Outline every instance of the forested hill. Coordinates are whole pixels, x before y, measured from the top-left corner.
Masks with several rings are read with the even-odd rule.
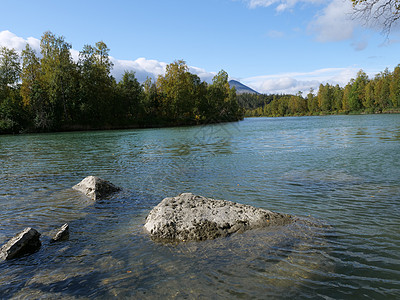
[[[227,73],[222,70],[214,77],[211,85],[201,81],[197,75],[190,73],[185,61],[176,61],[168,65],[164,76],[160,76],[155,80],[149,79],[141,85],[133,72],[125,72],[121,81],[117,82],[111,75],[113,65],[109,57],[109,49],[104,42],[99,42],[94,45],[85,45],[79,55],[79,61],[73,61],[70,51],[71,45],[61,36],[56,36],[50,32],[44,32],[40,44],[40,55],[27,45],[20,55],[15,50],[4,47],[0,48],[0,133],[39,132],[70,130],[169,126],[235,121],[243,118],[244,111],[238,104],[235,89],[229,86]]]

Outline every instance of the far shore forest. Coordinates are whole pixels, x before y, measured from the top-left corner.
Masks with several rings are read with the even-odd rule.
[[[362,70],[344,87],[320,84],[318,92],[311,90],[306,96],[299,93],[295,95],[245,94],[237,95],[235,88],[229,86],[227,73],[222,70],[214,77],[211,84],[202,81],[197,75],[190,73],[185,61],[180,60],[167,65],[165,75],[139,83],[134,72],[126,71],[118,83],[111,74],[113,65],[109,57],[109,47],[102,41],[92,45],[85,45],[79,55],[78,61],[73,60],[70,51],[72,47],[62,36],[57,36],[50,32],[44,32],[40,44],[40,53],[36,53],[28,44],[20,55],[16,50],[4,47],[0,47],[0,133],[48,132],[78,130],[155,127],[204,124],[239,120],[246,116],[291,116],[364,113],[400,112],[400,65],[391,72],[387,69],[370,79]]]
[[[358,71],[356,78],[351,80],[344,88],[338,85],[322,84],[321,83],[317,92],[311,89],[307,95],[304,95],[300,92],[295,95],[276,95],[254,94],[243,94],[238,97],[239,105],[245,109],[245,116],[250,117],[265,116],[270,117],[293,116],[327,115],[332,114],[363,114],[386,113],[400,113],[400,64],[391,72],[387,69],[370,79],[363,70]]]

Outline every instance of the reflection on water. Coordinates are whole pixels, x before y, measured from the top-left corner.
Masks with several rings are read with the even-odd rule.
[[[400,191],[400,115],[381,115],[377,116],[344,116],[247,119],[239,123],[179,128],[9,136],[0,136],[0,241],[1,245],[24,227],[31,226],[42,232],[43,248],[29,257],[0,263],[0,298],[137,298],[141,299],[170,298],[208,299],[213,298],[396,298],[400,297],[400,208],[398,198]],[[301,216],[303,221],[288,226],[255,230],[212,241],[165,245],[154,243],[142,230],[144,219],[152,207],[167,196],[174,196],[182,192],[186,192],[244,203],[280,212]],[[93,202],[70,188],[84,177],[92,174],[105,178],[122,187],[123,191],[110,199]],[[71,233],[68,241],[53,244],[49,242],[52,231],[68,221]]]

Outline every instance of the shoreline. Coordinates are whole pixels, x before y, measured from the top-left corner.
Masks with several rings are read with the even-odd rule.
[[[80,132],[103,131],[126,130],[141,129],[153,129],[172,128],[183,127],[202,126],[214,124],[221,124],[237,122],[241,121],[245,118],[243,116],[241,119],[233,120],[218,121],[214,120],[207,120],[203,122],[196,123],[192,123],[180,124],[179,123],[173,124],[151,124],[137,125],[139,124],[131,125],[108,125],[96,127],[88,125],[78,125],[66,126],[58,130],[48,131],[32,131],[28,130],[20,132],[14,133],[6,133],[0,132],[0,136],[13,136],[18,135],[41,134],[61,133],[76,132]]]
[[[360,111],[338,112],[321,112],[313,114],[294,114],[282,115],[274,116],[268,115],[246,116],[244,117],[246,118],[250,118],[267,117],[271,118],[286,117],[302,117],[317,116],[321,116],[342,115],[370,115],[391,114],[400,114],[400,108],[398,109],[392,108],[387,110],[381,111],[372,112],[368,111]]]

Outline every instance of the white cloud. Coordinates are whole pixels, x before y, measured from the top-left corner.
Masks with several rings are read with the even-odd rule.
[[[197,75],[204,81],[211,83],[213,78],[217,73],[215,72],[209,72],[204,69],[196,67],[189,66],[189,72],[190,72]]]
[[[118,81],[122,76],[125,71],[135,71],[137,79],[141,82],[145,81],[148,77],[155,78],[159,75],[163,75],[165,72],[166,63],[161,62],[154,60],[149,60],[145,58],[139,58],[135,60],[119,60],[115,58],[111,57],[111,61],[115,64],[112,71],[112,74]]]
[[[320,84],[324,84],[328,83],[334,85],[338,84],[342,86],[346,85],[350,80],[356,76],[358,69],[351,67],[346,68],[331,68],[321,69],[309,72],[300,73],[290,73],[253,77],[245,78],[240,81],[257,91],[261,93],[274,94],[295,94],[300,91],[307,94],[312,87],[316,92]]]
[[[26,39],[19,37],[13,33],[7,30],[3,30],[5,31],[0,31],[0,46],[5,46],[5,47],[14,49],[21,53],[25,48],[27,43],[35,50],[39,53],[40,44],[40,40],[36,39],[37,38],[30,37]]]
[[[77,62],[79,59],[79,51],[78,51],[74,49],[70,49],[71,56],[73,60],[73,61]]]
[[[358,30],[362,27],[374,31],[380,30],[375,24],[366,22],[355,16],[351,2],[347,0],[332,0],[309,24],[308,29],[316,35],[316,40],[320,42],[333,42],[349,40],[351,41],[350,45],[357,51],[362,51],[368,47],[368,31],[364,33],[361,37]]]
[[[351,18],[352,8],[351,2],[347,0],[333,0],[316,16],[314,20],[310,22],[309,29],[316,34],[316,39],[321,42],[340,41],[350,39],[353,37],[354,31],[357,26],[357,22]]]
[[[265,7],[276,5],[276,11],[281,12],[294,7],[297,3],[312,3],[310,4],[324,3],[324,1],[322,0],[245,0],[248,4],[250,8]]]

